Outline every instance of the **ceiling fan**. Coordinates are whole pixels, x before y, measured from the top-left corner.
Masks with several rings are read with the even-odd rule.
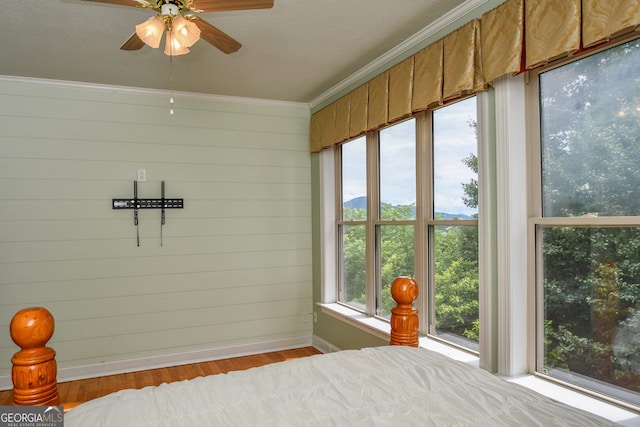
[[[188,48],[201,38],[228,55],[236,51],[243,45],[233,38],[201,18],[197,14],[203,12],[213,12],[237,10],[264,9],[273,7],[274,0],[84,0],[117,5],[147,8],[155,11],[157,15],[136,26],[136,32],[119,48],[127,51],[140,49],[146,44],[154,48],[158,48],[163,34],[166,29],[165,46],[165,54],[173,56],[185,54],[189,52]]]

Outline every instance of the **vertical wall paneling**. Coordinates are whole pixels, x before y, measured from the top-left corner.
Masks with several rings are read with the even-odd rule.
[[[40,81],[0,79],[0,332],[0,378],[10,382],[11,357],[18,349],[9,337],[9,323],[14,313],[22,307],[38,305],[48,308],[56,319],[56,331],[50,344],[56,351],[60,369],[147,357],[289,339],[311,339],[312,324],[307,315],[312,309],[309,107],[299,104],[176,95],[175,115],[170,115],[165,94],[65,86]],[[138,198],[160,198],[160,181],[166,181],[166,196],[184,198],[184,209],[168,209],[160,247],[160,210],[151,209],[139,211],[140,248],[137,244],[132,211],[111,209],[111,198],[131,197],[137,169],[146,169],[147,181],[138,183]]]

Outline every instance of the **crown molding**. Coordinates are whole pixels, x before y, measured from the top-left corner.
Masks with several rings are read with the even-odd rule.
[[[389,68],[429,44],[430,40],[451,25],[475,12],[491,0],[466,0],[459,6],[453,9],[403,42],[360,69],[309,102],[312,110],[324,106],[345,93],[350,89],[358,86],[375,74]],[[474,18],[469,16],[468,21]]]
[[[16,76],[0,75],[0,82],[9,82],[19,84],[33,84],[54,87],[90,90],[135,95],[168,97],[172,93],[168,90],[154,89],[91,83],[50,79],[35,78]],[[309,111],[310,107],[309,103],[302,103],[285,101],[240,97],[220,95],[188,92],[173,91],[173,97],[177,99],[194,99],[203,100],[211,102],[217,102],[248,105],[298,109]]]

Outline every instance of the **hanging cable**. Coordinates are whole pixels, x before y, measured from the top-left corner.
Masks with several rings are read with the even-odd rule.
[[[173,60],[172,62],[173,54],[173,40],[170,40],[170,56],[169,54],[170,62],[170,114],[172,115],[174,114],[173,103],[174,105],[173,92]],[[172,34],[170,30],[167,33],[167,37],[171,37]]]

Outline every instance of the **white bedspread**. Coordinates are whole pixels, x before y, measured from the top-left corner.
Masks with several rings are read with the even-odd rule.
[[[484,371],[424,349],[395,346],[388,346],[313,356],[269,365],[244,371],[237,371],[136,390],[125,390],[82,404],[65,415],[65,427],[179,426],[199,427],[204,426],[403,426],[574,426],[579,427],[611,425],[615,424],[556,402],[518,385],[506,382]]]

